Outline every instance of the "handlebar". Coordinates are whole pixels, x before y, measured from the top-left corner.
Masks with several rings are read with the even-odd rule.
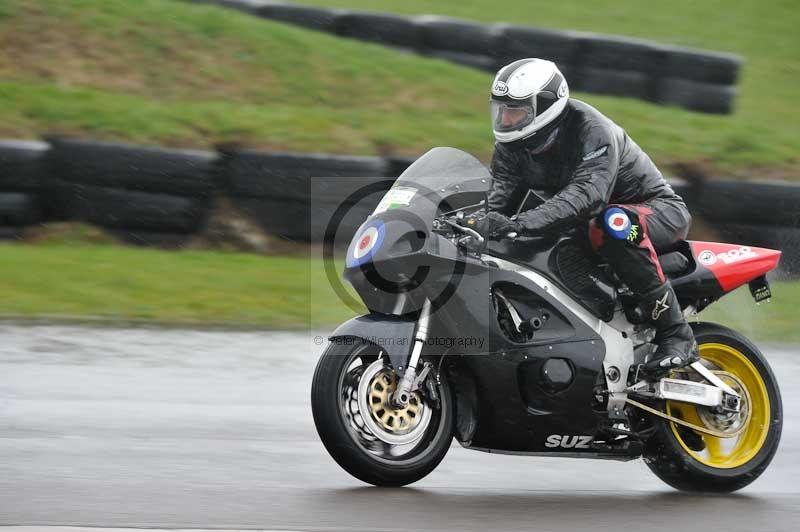
[[[484,243],[484,238],[476,231],[472,229],[458,224],[450,221],[446,219],[440,219],[440,222],[447,224],[450,227],[468,235],[476,240],[480,244]]]
[[[474,239],[475,239],[478,244],[483,244],[485,240],[482,235],[473,229],[440,217],[439,221],[446,224],[450,227],[469,236]],[[514,240],[519,236],[517,232],[509,232],[502,238]]]

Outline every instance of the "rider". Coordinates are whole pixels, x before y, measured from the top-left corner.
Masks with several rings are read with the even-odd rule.
[[[496,142],[491,167],[493,181],[489,192],[487,214],[469,220],[484,237],[498,239],[511,232],[523,235],[540,235],[586,223],[591,247],[613,268],[617,275],[637,297],[656,331],[656,352],[645,364],[644,369],[652,373],[660,373],[698,361],[697,345],[670,284],[663,274],[656,251],[667,249],[686,237],[691,219],[683,199],[675,193],[651,160],[620,126],[584,102],[570,98],[567,81],[553,62],[530,58],[516,61],[502,68],[495,77],[491,93],[491,109]],[[552,196],[541,205],[512,217],[529,188]]]

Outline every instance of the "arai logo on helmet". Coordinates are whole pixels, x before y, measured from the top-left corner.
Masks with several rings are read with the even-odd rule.
[[[497,96],[502,96],[508,93],[509,89],[508,86],[505,82],[498,80],[494,85],[492,89],[492,93]]]

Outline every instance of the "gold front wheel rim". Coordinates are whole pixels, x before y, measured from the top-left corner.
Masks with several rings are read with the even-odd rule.
[[[770,402],[767,387],[759,371],[749,359],[739,350],[729,345],[717,343],[706,343],[699,346],[700,357],[712,367],[731,374],[735,379],[736,385],[744,388],[743,408],[747,408],[744,430],[735,438],[719,438],[680,427],[675,423],[669,423],[674,436],[685,452],[698,462],[713,468],[728,469],[739,467],[747,463],[755,457],[763,446],[768,434],[770,425]],[[708,426],[710,417],[704,407],[672,401],[666,401],[666,413],[701,426]],[[730,378],[726,383],[733,384]],[[702,444],[702,449],[697,448]]]

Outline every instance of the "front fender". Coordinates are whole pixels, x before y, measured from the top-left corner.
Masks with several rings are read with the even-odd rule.
[[[416,321],[405,319],[395,316],[375,313],[354,317],[343,323],[332,332],[328,339],[333,342],[343,338],[356,338],[377,345],[386,351],[394,369],[405,368],[410,358]]]

